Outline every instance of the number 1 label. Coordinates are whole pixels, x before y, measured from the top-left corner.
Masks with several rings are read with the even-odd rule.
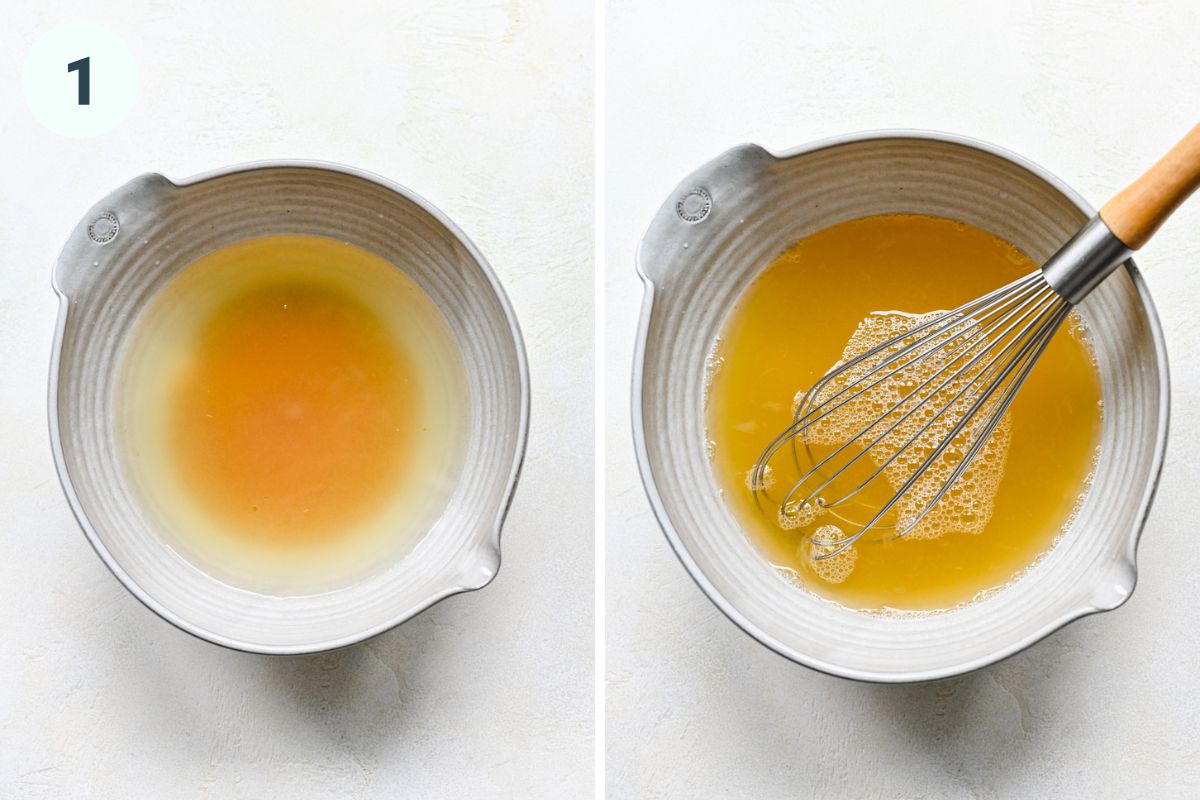
[[[32,114],[49,131],[69,138],[84,139],[102,135],[116,128],[127,116],[135,104],[139,89],[138,66],[132,51],[120,36],[110,29],[90,22],[80,20],[65,23],[44,33],[35,40],[29,50],[21,76],[22,91]]]
[[[86,57],[72,62],[67,65],[67,73],[78,72],[78,105],[90,105],[90,57]]]

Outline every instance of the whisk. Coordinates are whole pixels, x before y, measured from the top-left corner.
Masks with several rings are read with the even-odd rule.
[[[836,557],[871,530],[894,528],[898,537],[912,531],[954,487],[994,433],[1037,360],[1074,307],[1147,240],[1200,183],[1200,127],[1196,126],[1147,172],[1115,196],[1039,269],[956,309],[916,318],[912,328],[836,365],[799,398],[791,425],[769,442],[750,473],[753,489],[764,492],[769,483],[768,463],[785,445],[803,443],[814,464],[788,489],[779,506],[780,519],[797,521],[808,510],[830,510],[844,504],[883,475],[899,487],[855,533],[833,539],[811,537],[819,560]],[[866,407],[872,411],[864,423],[839,436],[832,453],[819,459],[811,455],[809,435],[836,422],[838,412]],[[936,491],[919,492],[933,499],[890,525],[883,520],[929,474],[934,464],[951,455],[954,462],[942,461],[938,472],[950,471]],[[838,487],[840,482],[856,485],[833,500],[823,496]],[[876,469],[860,481],[853,470],[867,471]]]

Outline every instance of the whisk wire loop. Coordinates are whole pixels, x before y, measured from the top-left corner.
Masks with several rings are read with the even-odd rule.
[[[885,431],[864,447],[806,498],[805,502],[811,502],[843,473],[915,414],[922,410],[927,403],[945,389],[956,384],[987,356],[989,349],[985,348],[948,377],[933,391],[922,397],[921,392],[939,376],[959,362],[949,359],[936,372],[878,417],[872,424],[850,438],[833,453],[817,464],[798,480],[783,501],[785,506],[789,505],[797,491],[825,466],[876,426],[886,420],[914,397],[919,399]],[[1027,317],[1054,304],[1054,296],[1043,296],[1038,303],[994,339],[982,338],[981,343],[987,346],[997,341],[1009,341],[957,394],[929,417],[923,426],[879,465],[877,470],[857,487],[836,501],[822,503],[823,507],[832,508],[845,503],[882,474],[910,447],[914,445],[964,397],[971,399],[975,395],[970,391],[981,382],[981,378],[1002,363],[1008,352],[1017,347],[1020,340],[1017,336],[1009,338],[1008,334]],[[808,429],[806,424],[799,432],[802,437]]]
[[[913,518],[902,521],[903,527],[896,536],[901,536],[910,531],[936,506],[967,469],[986,443],[988,437],[998,425],[1033,365],[1040,356],[1070,309],[1065,300],[1060,299],[1043,313],[1032,327],[1034,332],[1023,340],[1016,357],[1006,362],[1000,374],[958,419],[952,428],[884,505],[852,535],[836,542],[827,542],[814,540],[814,544],[834,548],[830,551],[817,556],[817,560],[834,557],[854,544],[868,531],[878,526],[880,521],[915,485],[991,399],[1003,386],[1008,385],[989,415],[984,427],[930,502]]]
[[[817,422],[845,405],[852,397],[834,403],[865,379],[921,347],[931,350],[938,348],[937,337],[977,311],[995,301],[1001,306],[1023,298],[1044,288],[1046,283],[1035,273],[1013,282],[984,296],[920,324],[901,335],[874,347],[838,365],[807,391],[797,408],[793,423],[768,444],[756,465],[755,480],[761,482],[761,468],[772,458],[779,448],[801,430]],[[937,331],[904,346],[883,360],[872,369],[825,400],[821,406],[823,410],[816,418],[808,419],[808,412],[801,413],[837,375],[845,373],[864,361],[898,343],[902,343],[931,327],[936,327]],[[885,374],[861,390],[865,392],[887,379],[891,374]],[[915,362],[914,356],[907,364]]]
[[[751,474],[756,491],[765,491],[765,468],[785,444],[791,443],[798,468],[797,441],[802,442],[813,464],[786,492],[779,508],[784,517],[812,504],[824,510],[842,506],[891,469],[902,456],[917,447],[929,447],[922,460],[884,504],[852,534],[836,540],[812,539],[823,550],[815,560],[831,559],[851,547],[869,530],[895,528],[901,537],[924,519],[964,474],[1001,421],[1026,377],[1073,306],[1048,284],[1041,272],[1034,272],[952,310],[935,314],[889,339],[839,363],[804,393],[794,412],[792,423],[765,447]],[[892,392],[897,398],[818,460],[811,453],[810,432],[822,421],[875,390]],[[963,456],[929,502],[917,513],[892,525],[882,523],[886,516],[967,430]],[[830,501],[821,496],[867,454],[873,457],[875,470],[851,490]],[[931,448],[924,444],[931,435],[940,437]],[[916,414],[926,414],[925,422],[910,422]],[[937,426],[953,422],[943,436]],[[918,427],[910,436],[904,427],[907,423]],[[892,450],[896,435],[906,438]],[[820,481],[813,489],[805,490],[815,479]]]

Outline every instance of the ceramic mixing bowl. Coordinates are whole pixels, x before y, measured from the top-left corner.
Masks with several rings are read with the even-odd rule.
[[[134,179],[97,203],[74,228],[54,269],[53,285],[60,298],[50,377],[49,416],[52,447],[62,485],[76,517],[100,557],[129,590],[159,615],[192,634],[233,648],[266,653],[314,652],[347,645],[387,630],[450,594],[484,587],[495,575],[500,562],[499,533],[518,475],[526,441],[529,390],[525,354],[516,319],[500,285],[483,256],[447,217],[414,193],[369,173],[336,165],[307,162],[267,162],[220,170],[178,183],[153,173]],[[349,586],[324,593],[298,596],[273,596],[231,586],[198,569],[170,548],[133,488],[121,452],[123,438],[117,414],[116,364],[140,310],[175,275],[205,253],[244,239],[275,234],[316,234],[356,244],[401,267],[441,309],[460,349],[468,384],[465,452],[457,483],[442,513],[411,552]]]
[[[1014,654],[1076,618],[1122,605],[1136,582],[1136,548],[1162,465],[1168,425],[1168,371],[1162,331],[1146,289],[1132,261],[1112,276],[1077,308],[1091,332],[1105,403],[1101,447],[1091,490],[1055,547],[1017,581],[979,601],[941,614],[888,616],[849,610],[798,588],[773,568],[740,528],[722,499],[707,456],[704,409],[706,356],[734,300],[779,253],[803,237],[843,221],[877,214],[920,213],[958,219],[1008,240],[1041,264],[1094,213],[1081,197],[1049,173],[1019,156],[971,139],[930,132],[900,131],[849,135],[777,154],[754,145],[737,146],[695,171],[680,184],[655,215],[638,251],[638,268],[646,287],[635,356],[633,410],[636,452],[650,502],[674,550],[701,588],[726,615],[759,641],[787,658],[830,674],[880,682],[921,681],[963,673]]]

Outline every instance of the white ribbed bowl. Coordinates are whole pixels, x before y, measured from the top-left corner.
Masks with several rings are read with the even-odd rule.
[[[986,229],[1043,263],[1093,212],[1083,199],[1042,168],[1001,149],[962,137],[920,131],[883,131],[843,136],[777,155],[754,145],[739,146],[714,159],[684,180],[656,214],[638,251],[638,268],[646,287],[635,356],[633,406],[635,446],[645,487],[661,526],[682,562],[712,601],[750,635],[787,658],[834,675],[883,682],[926,681],[971,671],[1017,652],[1076,618],[1121,606],[1135,587],[1136,548],[1163,461],[1168,421],[1168,374],[1163,335],[1148,294],[1132,262],[1109,278],[1078,308],[1088,325],[1098,361],[1106,412],[1094,482],[1075,520],[1055,547],[1025,576],[986,599],[955,610],[924,616],[884,616],[854,611],[817,598],[782,577],[746,537],[721,497],[707,457],[704,425],[705,357],[736,298],[773,258],[797,240],[839,222],[876,214],[921,213],[952,218]]]
[[[349,645],[391,628],[450,594],[481,588],[493,578],[500,564],[499,534],[520,470],[528,424],[528,373],[517,321],[498,281],[481,253],[443,214],[414,193],[369,173],[331,164],[289,161],[259,163],[219,170],[177,184],[156,173],[138,177],[94,205],[72,232],[54,269],[53,285],[61,300],[51,364],[49,403],[50,434],[58,473],[70,505],[96,551],[127,588],[156,613],[186,631],[224,646],[262,653],[310,653]],[[411,552],[347,587],[312,595],[274,596],[231,586],[191,565],[167,545],[154,520],[140,506],[124,464],[117,411],[116,362],[140,309],[178,272],[204,254],[241,240],[274,234],[312,234],[350,242],[402,267],[442,311],[460,349],[468,383],[466,447],[457,483],[441,515]]]

